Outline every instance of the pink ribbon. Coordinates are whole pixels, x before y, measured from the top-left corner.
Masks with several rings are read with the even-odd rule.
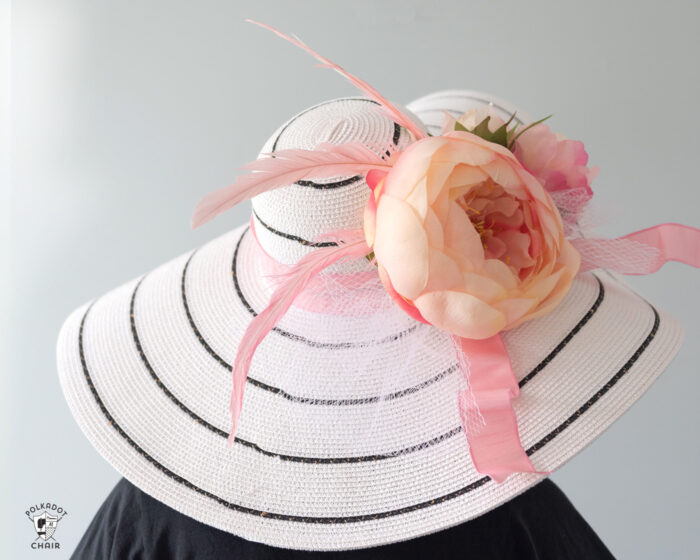
[[[476,470],[500,483],[513,473],[522,472],[549,473],[534,469],[520,442],[517,422],[511,402],[519,395],[519,387],[511,366],[510,360],[500,334],[485,340],[473,340],[456,337],[461,351],[469,364],[467,373],[472,399],[467,398],[469,390],[461,392],[459,400],[460,417],[469,445],[471,457]],[[571,241],[582,256],[581,271],[599,268],[607,268],[626,274],[637,275],[654,273],[671,259],[700,269],[700,229],[675,223],[666,223],[635,232],[616,239],[576,239]],[[484,420],[478,426],[471,420],[478,414]]]
[[[531,463],[520,442],[517,421],[511,402],[519,395],[519,386],[512,369],[510,360],[501,336],[496,335],[488,339],[478,340],[455,337],[468,363],[468,379],[469,389],[461,392],[459,400],[459,410],[463,429],[466,435],[473,464],[478,472],[486,474],[499,483],[515,472],[530,472],[548,475],[548,471],[537,471]],[[476,416],[484,420],[478,426],[472,419]],[[470,391],[473,399],[467,398]]]
[[[674,223],[665,223],[631,233],[615,239],[603,239],[587,238],[575,239],[570,241],[582,256],[581,271],[604,267],[628,275],[641,275],[657,272],[667,261],[677,261],[700,269],[700,229],[690,226]]]

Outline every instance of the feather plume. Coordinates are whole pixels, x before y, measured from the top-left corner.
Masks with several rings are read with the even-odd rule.
[[[363,144],[359,143],[338,144],[322,143],[314,150],[291,149],[278,151],[265,157],[245,164],[242,168],[254,172],[237,177],[234,183],[205,195],[195,206],[192,219],[192,230],[241,202],[264,192],[302,180],[311,178],[315,179],[357,174],[363,174],[372,169],[389,170],[393,157],[386,160]]]
[[[289,308],[298,294],[302,291],[311,279],[323,269],[345,258],[360,258],[371,252],[360,231],[356,239],[351,242],[317,249],[301,258],[285,276],[284,280],[274,291],[267,306],[249,324],[239,344],[232,371],[233,388],[231,393],[230,406],[232,426],[229,438],[229,446],[233,443],[243,401],[244,387],[252,359],[256,348],[279,321]]]
[[[379,104],[393,121],[410,131],[416,140],[422,139],[426,136],[413,121],[383,96],[379,92],[366,82],[352,75],[341,67],[318,53],[309,47],[300,40],[289,36],[270,26],[247,18],[245,21],[259,26],[272,32],[302,49],[313,56],[321,62],[320,66],[332,69],[339,73],[347,79],[355,86]]]

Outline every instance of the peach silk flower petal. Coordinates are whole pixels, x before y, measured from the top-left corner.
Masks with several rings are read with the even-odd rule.
[[[485,339],[552,310],[568,291],[580,265],[580,255],[564,236],[561,216],[545,188],[508,149],[467,132],[453,131],[441,136],[422,139],[409,146],[388,173],[377,177],[365,213],[365,238],[375,255],[381,279],[390,294],[405,309],[416,310],[411,314],[452,334],[471,339]]]

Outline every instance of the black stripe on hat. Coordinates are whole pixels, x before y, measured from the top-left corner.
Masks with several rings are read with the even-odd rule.
[[[544,359],[531,371],[519,381],[519,388],[522,388],[554,359],[559,352],[572,340],[586,323],[591,319],[598,309],[605,296],[605,289],[599,277],[592,273],[598,284],[598,296],[589,310],[579,321],[574,327]]]
[[[297,181],[295,184],[302,186],[306,186],[322,190],[342,187],[357,183],[364,180],[364,177],[358,175],[352,177],[337,181],[325,183],[321,183],[305,180]],[[287,128],[300,117],[310,111],[324,105],[337,102],[339,100],[332,100],[315,105],[307,109],[296,115],[286,123],[276,136],[270,153],[275,153],[280,138]],[[392,141],[395,146],[397,146],[400,138],[402,128],[396,123],[394,123],[394,129]],[[371,99],[363,98],[346,98],[349,100],[369,102],[379,106],[379,103]]]
[[[292,234],[280,231],[274,228],[261,219],[257,212],[256,212],[254,208],[252,212],[254,216],[263,227],[272,233],[276,235],[292,241],[295,241],[304,246],[315,247],[323,247],[336,246],[339,244],[333,241],[317,242],[313,242]]]
[[[436,498],[401,508],[370,514],[352,516],[336,517],[299,516],[258,510],[230,502],[213,493],[199,487],[166,467],[149,454],[132,439],[116,421],[107,409],[92,380],[85,357],[83,333],[86,319],[95,302],[93,301],[88,307],[81,319],[78,342],[80,358],[85,379],[98,406],[108,422],[127,443],[156,468],[177,483],[213,500],[224,507],[240,512],[272,519],[317,524],[332,524],[367,521],[391,517],[430,507],[453,499],[477,489],[490,481],[490,477],[485,476],[457,490]],[[612,388],[631,368],[643,353],[654,338],[660,325],[660,318],[656,309],[649,303],[654,315],[654,323],[648,335],[628,360],[598,392],[564,422],[526,451],[529,456],[545,446],[579,418]]]

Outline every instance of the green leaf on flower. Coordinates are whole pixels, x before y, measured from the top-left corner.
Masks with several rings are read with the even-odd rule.
[[[459,131],[469,132],[478,136],[485,140],[501,145],[512,151],[516,141],[523,133],[535,126],[549,119],[553,115],[550,115],[530,124],[524,128],[519,130],[519,124],[517,123],[510,128],[508,128],[514,120],[516,113],[514,112],[507,121],[493,132],[489,129],[490,116],[486,117],[471,130],[467,128],[459,122],[455,120],[454,130]]]
[[[492,132],[489,127],[490,116],[486,117],[472,129],[470,130],[457,121],[455,123],[455,130],[469,132],[478,136],[485,140],[507,147],[509,138],[508,137],[508,126],[512,120],[515,114],[513,114],[509,120]]]

